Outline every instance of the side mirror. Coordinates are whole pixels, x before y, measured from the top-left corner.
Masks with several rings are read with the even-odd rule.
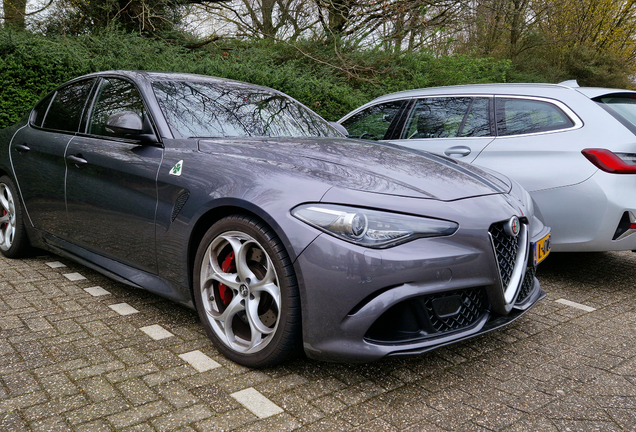
[[[129,135],[140,135],[143,131],[143,122],[141,118],[138,114],[131,111],[126,111],[113,114],[108,117],[105,128],[107,132],[115,136],[122,137]]]

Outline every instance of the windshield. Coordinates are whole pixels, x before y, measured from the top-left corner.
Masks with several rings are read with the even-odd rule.
[[[340,133],[319,116],[285,95],[236,83],[223,83],[180,81],[158,81],[153,83],[154,92],[173,134],[184,138],[207,137],[341,137]]]
[[[621,94],[614,94],[598,97],[593,100],[596,102],[618,120],[631,131],[636,134],[636,94],[630,93],[625,93]]]

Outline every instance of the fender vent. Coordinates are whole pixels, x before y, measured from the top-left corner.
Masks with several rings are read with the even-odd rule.
[[[171,221],[174,222],[174,221],[180,212],[187,201],[190,195],[189,192],[182,192],[178,197],[175,202],[172,213],[171,217]]]

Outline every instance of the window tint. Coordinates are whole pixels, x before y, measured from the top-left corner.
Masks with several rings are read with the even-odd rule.
[[[594,99],[602,107],[631,131],[636,134],[636,95],[627,93],[625,94],[616,94],[604,96]]]
[[[342,123],[347,130],[349,137],[356,138],[378,140],[385,139],[388,130],[406,101],[393,101],[372,106],[354,115]]]
[[[55,93],[51,93],[45,97],[42,101],[37,104],[33,111],[31,115],[31,122],[34,126],[41,127],[45,116],[47,112],[48,108]]]
[[[426,98],[418,100],[412,112],[403,135],[403,139],[443,138],[448,137],[467,136],[460,133],[466,114],[471,105],[472,98],[468,97],[443,97],[439,98]],[[487,113],[482,113],[478,115],[486,120],[487,125]],[[479,119],[473,114],[472,119],[479,124]]]
[[[183,81],[179,82],[158,81],[153,84],[155,94],[172,132],[183,137],[250,137],[255,136],[278,137],[334,137],[343,136],[319,116],[285,95],[239,84]]]
[[[138,91],[132,83],[121,79],[111,78],[106,78],[101,83],[89,122],[88,131],[89,134],[108,136],[113,134],[108,132],[106,125],[108,119],[111,115],[124,112],[133,112],[139,115],[143,121],[145,119],[146,113],[143,101]]]
[[[466,117],[462,128],[460,132],[460,136],[465,137],[479,137],[492,135],[490,125],[490,99],[481,97],[479,98],[474,98],[472,104]]]
[[[86,80],[69,85],[58,90],[55,94],[52,102],[45,117],[42,127],[64,131],[73,132],[77,132],[86,103],[86,100],[93,84],[93,80]]]
[[[523,99],[503,98],[496,98],[497,132],[499,136],[504,136],[533,133],[551,131],[568,128],[574,126],[572,120],[559,108],[550,102]]]

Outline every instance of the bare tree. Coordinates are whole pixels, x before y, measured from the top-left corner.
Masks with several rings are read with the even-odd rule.
[[[203,10],[219,21],[224,21],[231,24],[235,35],[239,37],[295,40],[316,25],[316,20],[313,16],[313,11],[303,0],[234,0],[227,2],[219,2],[215,4],[204,5]]]
[[[3,4],[3,10],[4,26],[18,30],[24,30],[26,27],[26,17],[37,14],[45,10],[52,4],[54,0],[50,0],[35,10],[27,12],[27,7],[28,3],[27,0],[5,0],[1,3]]]

